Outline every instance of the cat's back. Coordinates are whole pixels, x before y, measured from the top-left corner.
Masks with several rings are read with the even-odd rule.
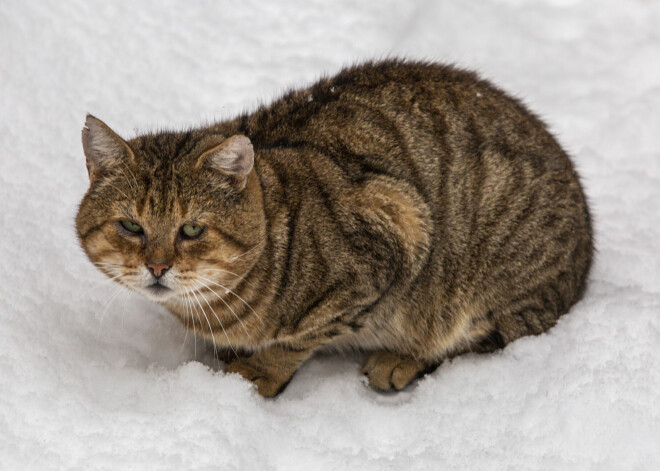
[[[352,180],[364,179],[366,173],[381,172],[407,180],[415,179],[417,186],[430,192],[444,171],[464,173],[474,161],[490,151],[515,157],[537,167],[538,173],[553,168],[570,171],[572,167],[568,159],[541,121],[518,101],[471,72],[443,64],[390,60],[381,62],[370,62],[345,69],[336,76],[322,79],[308,88],[291,91],[271,104],[222,125],[220,131],[229,134],[239,133],[247,135],[257,149],[306,147],[332,160]]]
[[[501,299],[502,293],[515,293],[528,283],[549,288],[540,298],[552,297],[553,320],[579,298],[584,288],[592,253],[590,218],[582,189],[570,160],[542,122],[517,100],[474,73],[439,64],[392,60],[352,66],[307,88],[292,91],[274,103],[231,122],[232,132],[245,133],[258,149],[289,149],[271,154],[282,172],[297,175],[298,191],[307,195],[299,201],[314,199],[314,181],[334,207],[344,201],[349,210],[356,200],[344,198],[347,193],[360,192],[359,205],[382,209],[380,200],[396,201],[397,212],[416,215],[377,234],[370,223],[363,227],[364,244],[372,244],[398,231],[411,241],[410,280],[416,280],[414,291],[451,303],[462,292],[461,298]],[[506,341],[526,332],[540,332],[542,326],[520,327],[508,317],[499,320]],[[424,237],[410,237],[410,227],[419,228]]]
[[[441,136],[465,133],[483,133],[482,140],[494,136],[493,130],[514,132],[514,125],[519,135],[531,135],[538,142],[539,138],[549,145],[553,140],[545,135],[545,126],[521,104],[472,72],[441,64],[398,60],[389,60],[380,62],[369,62],[344,69],[333,77],[321,79],[310,87],[293,90],[274,102],[231,122],[231,127],[248,135],[255,146],[272,147],[337,140],[335,126],[342,126],[342,133],[345,141],[353,126],[383,128],[391,133],[413,131],[414,125],[431,126],[433,132]]]
[[[541,121],[515,98],[511,97],[474,73],[443,64],[390,60],[382,62],[370,62],[345,69],[336,76],[322,79],[310,87],[292,91],[273,103],[222,125],[226,134],[242,133],[250,138],[256,149],[295,149],[293,154],[282,153],[278,164],[299,175],[315,171],[320,180],[327,176],[330,191],[340,181],[350,185],[381,175],[412,185],[435,215],[452,208],[452,199],[463,198],[464,191],[486,186],[494,199],[511,184],[523,195],[537,177],[555,175],[554,181],[578,181],[571,162]],[[477,211],[480,201],[474,201],[465,213]],[[548,187],[548,197],[560,190]]]

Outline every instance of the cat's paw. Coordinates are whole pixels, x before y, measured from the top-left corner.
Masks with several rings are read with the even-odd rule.
[[[273,397],[282,392],[289,382],[290,378],[276,378],[261,370],[250,363],[249,358],[234,361],[227,366],[225,370],[226,373],[237,373],[256,385],[258,393],[265,397]]]
[[[233,350],[229,348],[215,347],[214,351],[214,355],[216,359],[221,361],[227,365],[240,359],[239,355]]]
[[[389,352],[375,352],[369,358],[362,369],[362,373],[368,376],[369,385],[373,388],[383,391],[394,389],[401,390],[413,381],[431,370],[428,364],[414,359],[412,357],[404,356]]]

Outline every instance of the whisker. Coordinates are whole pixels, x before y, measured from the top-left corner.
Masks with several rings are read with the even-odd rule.
[[[193,327],[194,352],[196,360],[196,345],[197,341],[196,334],[196,330],[194,320],[192,313],[192,301],[191,296],[187,293],[183,291],[183,299],[185,304],[186,310],[186,333],[183,342],[182,349],[185,344],[187,337],[189,329],[189,323],[192,319]]]
[[[131,182],[128,179],[128,178],[125,173],[121,167],[119,167],[120,172],[121,170],[121,175],[123,176],[126,181],[128,185],[131,190],[131,191],[135,191],[133,187]]]
[[[93,290],[98,288],[119,278],[123,276],[121,273],[119,274],[108,278],[94,285],[90,288],[89,289],[82,293],[81,297],[83,297]]]
[[[198,288],[193,290],[193,295],[195,291],[197,291],[207,304],[216,318],[222,329],[231,349],[237,358],[239,358],[238,354],[237,353],[232,345],[227,333],[222,323],[213,309],[208,301],[202,294],[199,290]]]
[[[236,297],[246,305],[254,314],[265,328],[265,325],[262,319],[250,305],[241,297],[230,289],[226,287],[221,284],[206,278],[200,275],[198,275],[199,278],[206,281],[214,284],[218,286],[223,289],[225,289],[226,293],[230,293]]]
[[[129,166],[124,163],[123,162],[123,166],[128,170],[131,175],[136,186],[136,188],[138,187],[138,183],[136,178],[134,174],[130,168]]]
[[[252,251],[256,249],[261,245],[266,242],[266,239],[264,239],[258,243],[253,247],[249,249],[241,254],[237,256],[231,257],[230,260],[233,261],[237,260],[241,258]]]
[[[197,359],[197,355],[196,346],[197,342],[196,327],[195,322],[193,316],[194,313],[192,297],[187,293],[184,293],[186,297],[189,304],[188,304],[190,308],[190,317],[192,321],[193,327],[194,349],[194,356],[195,360]]]
[[[194,296],[197,303],[202,311],[202,313],[205,319],[206,320],[210,330],[212,342],[214,347],[214,353],[217,353],[217,347],[214,336],[213,330],[209,320],[195,292],[197,290],[193,290],[192,295]],[[201,323],[201,317],[200,319],[200,325]]]
[[[197,302],[197,304],[202,311],[202,314],[208,325],[211,332],[211,340],[213,343],[213,356],[214,362],[218,355],[218,346],[215,342],[215,335],[213,332],[213,327],[211,327],[211,323],[208,318],[205,311],[203,306],[199,299],[195,293],[197,290],[193,288],[192,294]],[[202,321],[200,318],[200,329]],[[200,292],[199,294],[204,298]],[[224,331],[224,327],[221,329]],[[227,334],[225,331],[225,337]],[[222,324],[219,325],[222,327]],[[197,317],[199,318],[199,314]]]
[[[234,316],[238,321],[242,327],[249,339],[252,340],[252,339],[247,329],[242,321],[239,317],[227,302],[219,294],[204,283],[200,281],[201,284],[212,293],[221,300],[226,307],[231,311]],[[209,281],[211,280],[206,280]]]
[[[102,308],[103,309],[100,316],[98,329],[97,336],[99,336],[106,313],[113,301],[117,296],[123,289],[123,285],[119,285],[114,291],[106,302]]]
[[[193,326],[194,354],[194,359],[197,360],[197,338],[195,321],[194,319],[195,315],[199,319],[201,327],[201,320],[195,311],[191,294],[185,291],[183,293],[183,300],[185,304],[186,312],[186,337],[184,337],[184,345],[182,345],[182,350],[185,343],[189,328],[189,321],[191,321]]]
[[[228,273],[228,274],[236,276],[240,281],[244,282],[250,286],[255,289],[257,289],[253,284],[246,280],[244,276],[239,275],[231,271],[223,269],[215,268],[199,268],[195,269],[191,269],[191,271],[196,271],[194,272],[200,271],[217,272]]]
[[[184,293],[184,300],[186,311],[186,324],[184,340],[183,339],[182,345],[179,352],[179,357],[180,357],[182,353],[185,346],[189,329],[189,324],[188,307],[187,300],[185,297],[188,294]]]
[[[136,192],[137,186],[137,182],[134,176],[132,171],[130,169],[126,164],[122,163],[120,167],[118,168],[121,170],[122,174],[126,180],[127,183],[131,189],[131,191]],[[124,173],[124,168],[126,168],[131,174],[132,175],[136,185],[134,188],[132,183],[128,178],[125,172]]]
[[[127,194],[112,183],[109,181],[108,181],[105,183],[109,186],[110,186],[122,194],[125,198],[130,200],[131,199]]]
[[[197,305],[201,310],[203,315],[209,327],[211,334],[211,339],[213,344],[213,348],[214,354],[213,353],[214,363],[217,356],[217,345],[215,341],[215,336],[212,328],[208,318],[199,300],[194,292],[191,293],[195,297],[195,301]],[[203,325],[199,313],[195,307],[196,315],[200,323],[200,328],[203,334]]]
[[[91,262],[96,266],[102,266],[121,267],[125,267],[125,265],[124,264],[120,264],[103,262]]]

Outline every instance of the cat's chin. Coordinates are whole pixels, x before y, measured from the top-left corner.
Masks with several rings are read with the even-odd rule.
[[[157,283],[144,287],[139,290],[141,294],[142,294],[149,299],[158,302],[163,302],[175,296],[176,292],[172,289],[159,283]]]

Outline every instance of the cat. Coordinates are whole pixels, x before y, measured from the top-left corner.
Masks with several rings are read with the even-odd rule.
[[[540,120],[516,100],[473,73],[446,65],[389,59],[350,67],[305,89],[291,91],[273,103],[229,120],[182,132],[158,132],[124,140],[98,119],[88,114],[81,136],[90,182],[76,218],[77,235],[86,255],[106,275],[168,308],[191,332],[232,353],[226,371],[238,373],[255,384],[260,395],[271,397],[282,392],[302,363],[316,351],[354,349],[370,353],[362,371],[376,390],[400,390],[447,358],[467,352],[492,352],[525,335],[544,333],[583,295],[594,249],[590,217],[584,194],[571,161]]]

